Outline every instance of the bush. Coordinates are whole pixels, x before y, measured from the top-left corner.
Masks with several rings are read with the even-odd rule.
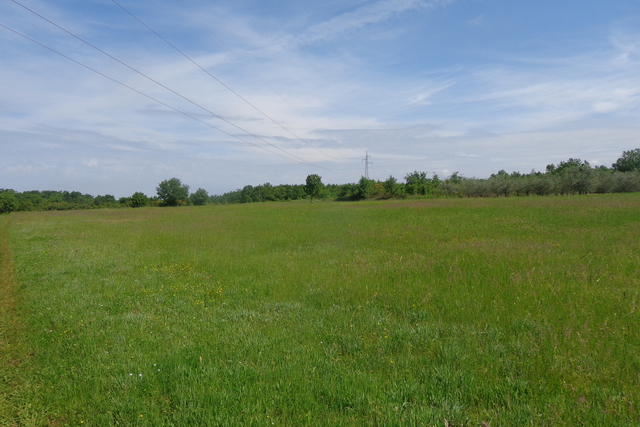
[[[18,205],[15,195],[13,190],[7,190],[0,192],[0,214],[13,212],[17,209]]]

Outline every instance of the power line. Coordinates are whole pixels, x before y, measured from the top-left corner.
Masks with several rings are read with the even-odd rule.
[[[375,168],[373,164],[374,163],[371,163],[372,173],[373,171],[373,176],[376,181],[379,181],[379,178],[375,170]]]
[[[225,44],[211,29],[180,0],[176,0],[184,9],[208,31],[226,50],[232,54],[254,74],[261,81],[302,117],[309,121],[309,119],[302,113],[271,85],[245,61],[234,51]],[[307,144],[312,148],[321,153],[339,162],[343,162],[343,160],[337,158],[319,149],[293,133],[286,129],[288,131],[299,140]]]
[[[245,98],[210,72],[157,32],[144,22],[123,6],[115,0],[111,1],[159,38],[208,75],[232,93],[261,114],[275,124],[293,136],[298,140],[305,143],[312,148],[329,157],[332,157],[313,146],[298,136],[290,130],[278,122]]]
[[[236,135],[231,134],[189,114],[153,97],[142,92],[105,74],[70,57],[23,34],[15,30],[0,23],[0,26],[36,44],[81,66],[107,79],[162,105],[185,116],[197,121],[209,127],[248,144],[251,145],[275,155],[291,160],[283,155],[269,150],[252,142],[245,140]]]
[[[78,36],[52,21],[34,11],[15,0],[11,1],[54,26],[94,49],[124,66],[136,73],[158,85],[170,92],[221,120],[249,135],[296,159],[302,162],[324,170],[330,170],[321,166],[317,165],[291,153],[269,142],[247,130],[218,115],[197,103],[141,72]]]

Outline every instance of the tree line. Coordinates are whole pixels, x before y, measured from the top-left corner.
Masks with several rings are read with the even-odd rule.
[[[603,166],[592,167],[587,161],[571,158],[556,164],[548,164],[545,172],[532,171],[526,174],[501,170],[485,179],[467,178],[456,172],[444,180],[434,173],[430,178],[425,171],[416,171],[406,174],[402,183],[392,176],[383,181],[374,180],[363,177],[356,183],[338,184],[323,184],[320,176],[313,174],[307,177],[305,184],[286,184],[274,186],[269,183],[254,186],[250,185],[221,195],[210,195],[201,187],[191,194],[188,186],[175,177],[161,182],[156,189],[157,195],[150,198],[141,192],[136,192],[131,196],[117,199],[112,195],[100,195],[95,197],[75,191],[34,191],[18,192],[8,189],[0,189],[0,212],[58,210],[153,206],[174,206],[285,201],[305,199],[329,199],[341,201],[353,201],[374,198],[436,197],[496,197],[545,195],[569,195],[576,194],[634,192],[640,191],[640,148],[624,152],[610,168]]]

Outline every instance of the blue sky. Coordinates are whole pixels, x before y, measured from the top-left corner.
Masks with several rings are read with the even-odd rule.
[[[308,174],[319,173],[325,183],[356,182],[364,172],[364,153],[371,155],[370,177],[383,180],[392,175],[401,180],[414,169],[445,177],[456,171],[467,177],[486,177],[499,170],[527,172],[573,157],[609,167],[624,151],[640,147],[640,4],[637,0],[529,1],[483,0],[279,1],[117,0],[122,7],[110,0],[10,0],[0,3],[0,157],[0,188],[27,190],[66,190],[123,197],[139,191],[153,196],[158,182],[176,176],[193,189],[204,188],[213,195],[260,183],[303,183]],[[105,77],[24,38],[17,32],[109,77]],[[109,57],[78,39],[103,50]],[[69,34],[34,13],[64,28]]]

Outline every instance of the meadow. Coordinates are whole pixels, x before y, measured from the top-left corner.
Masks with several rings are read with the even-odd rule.
[[[355,203],[303,202],[83,211],[14,213],[0,217],[0,239],[2,250],[0,412],[1,426],[481,426],[640,426],[640,315],[638,311],[640,276],[640,193],[565,197],[548,197],[372,201]]]

